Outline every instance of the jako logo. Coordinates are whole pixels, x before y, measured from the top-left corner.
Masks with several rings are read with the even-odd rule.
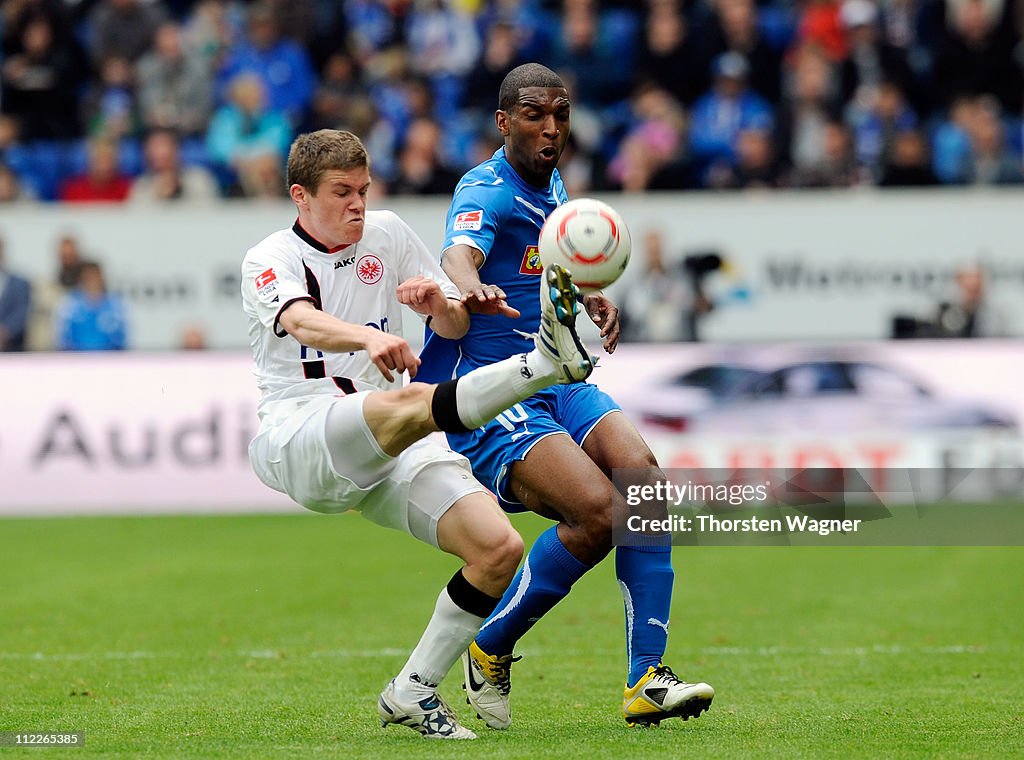
[[[354,256],[348,258],[340,260],[335,262],[334,267],[335,270],[348,266],[356,261]]]

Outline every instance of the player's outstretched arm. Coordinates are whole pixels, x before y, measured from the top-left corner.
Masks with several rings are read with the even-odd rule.
[[[462,294],[462,302],[470,312],[505,315],[511,318],[519,318],[520,312],[509,305],[506,300],[506,295],[502,289],[495,285],[482,284],[478,270],[484,261],[483,253],[469,245],[459,244],[446,250],[442,262],[442,268]]]
[[[437,282],[425,276],[415,276],[404,281],[398,286],[396,294],[400,303],[406,305],[419,314],[429,317],[431,329],[442,337],[456,340],[464,336],[468,330],[470,321],[468,310],[462,302],[446,296]]]
[[[619,309],[607,296],[600,292],[584,295],[584,306],[591,319],[601,330],[600,335],[604,340],[603,347],[609,354],[613,353],[618,343],[620,332]]]
[[[337,353],[364,350],[388,382],[394,382],[393,370],[401,373],[407,370],[414,378],[420,361],[403,338],[370,327],[348,323],[318,309],[307,301],[297,301],[285,307],[279,318],[280,326],[303,345],[326,352]]]

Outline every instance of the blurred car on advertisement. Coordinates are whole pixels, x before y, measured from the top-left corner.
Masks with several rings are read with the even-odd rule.
[[[887,430],[906,432],[917,431],[984,428],[1017,429],[1017,420],[1011,412],[991,403],[941,396],[902,369],[867,361],[845,360],[819,360],[790,363],[773,369],[747,367],[737,364],[709,364],[670,374],[618,397],[623,409],[643,424],[674,432],[731,433],[840,433]]]

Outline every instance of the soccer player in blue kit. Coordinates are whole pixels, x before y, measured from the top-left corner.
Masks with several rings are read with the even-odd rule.
[[[626,502],[610,479],[613,469],[634,468],[648,484],[664,478],[650,449],[611,397],[592,384],[580,383],[549,388],[514,406],[481,428],[462,434],[447,434],[450,445],[469,459],[478,478],[494,491],[506,512],[530,510],[558,522],[538,538],[515,578],[463,658],[468,699],[488,726],[502,730],[511,724],[509,697],[514,645],[534,623],[570,592],[571,585],[612,551],[612,521],[627,514]],[[449,211],[441,266],[462,293],[463,300],[506,302],[472,317],[468,333],[456,342],[428,332],[418,381],[439,382],[517,354],[541,321],[536,288],[544,271],[536,252],[540,229],[549,213],[568,198],[556,167],[569,133],[571,108],[567,90],[557,73],[531,62],[511,70],[500,87],[496,124],[505,144],[491,158],[468,172],[457,185]],[[615,550],[616,573],[625,604],[628,674],[621,711],[628,724],[656,724],[666,717],[698,717],[711,703],[715,691],[706,683],[685,683],[661,662],[666,648],[674,576],[669,535],[638,536]],[[618,308],[601,293],[587,294],[583,305],[600,330],[606,352],[613,352],[619,336]]]

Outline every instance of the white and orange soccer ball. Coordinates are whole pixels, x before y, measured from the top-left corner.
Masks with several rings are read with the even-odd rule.
[[[577,286],[584,291],[600,290],[615,282],[625,270],[631,256],[631,240],[629,231],[620,214],[608,204],[589,198],[579,198],[558,206],[547,218],[541,230],[538,247],[541,261],[546,266],[556,262],[569,269]]]

